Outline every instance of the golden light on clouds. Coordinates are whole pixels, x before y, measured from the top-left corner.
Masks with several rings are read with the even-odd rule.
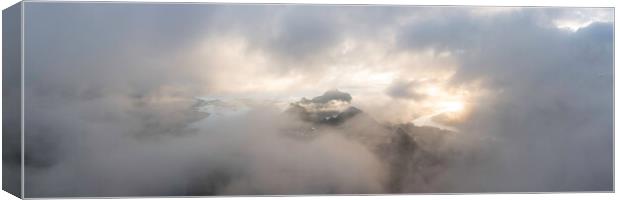
[[[456,6],[223,4],[187,5],[102,5],[70,4],[62,5],[28,3],[18,4],[15,25],[22,24],[25,32],[15,37],[27,41],[7,50],[24,50],[22,64],[12,71],[27,73],[21,81],[10,79],[23,93],[12,99],[23,100],[22,123],[30,125],[21,136],[30,149],[18,149],[8,155],[21,152],[31,158],[21,167],[33,172],[20,181],[29,183],[28,197],[99,195],[103,196],[170,195],[271,195],[384,194],[475,192],[613,191],[613,136],[614,8]]]
[[[445,112],[453,113],[457,113],[462,111],[465,109],[465,105],[464,102],[458,101],[447,101],[449,102],[445,102],[441,103],[440,107],[442,107]]]
[[[411,122],[419,126],[431,126],[449,130],[454,132],[458,132],[457,128],[453,126],[466,122],[474,106],[476,97],[480,95],[482,90],[477,87],[471,85],[465,86],[459,86],[450,84],[447,80],[439,80],[435,79],[432,81],[428,81],[422,84],[417,90],[423,98],[414,103],[417,105],[413,107],[417,110],[416,116]]]
[[[453,113],[460,112],[465,110],[467,98],[469,97],[471,92],[465,89],[456,87],[454,88],[448,84],[442,83],[444,84],[433,84],[423,87],[420,92],[426,97],[421,101],[422,105],[432,108],[433,112],[449,112]]]
[[[291,63],[277,61],[277,55],[268,53],[266,49],[256,48],[244,38],[234,34],[216,39],[206,39],[196,46],[194,53],[190,55],[190,60],[200,64],[195,66],[199,75],[205,77],[209,90],[209,96],[227,96],[248,97],[281,101],[319,95],[327,90],[338,89],[354,96],[353,104],[370,113],[380,121],[398,123],[409,122],[418,118],[439,115],[461,120],[466,119],[470,106],[472,89],[450,83],[451,77],[455,73],[456,61],[451,53],[431,50],[420,50],[396,53],[391,49],[377,42],[365,42],[355,38],[348,38],[342,45],[341,51],[325,52],[326,62],[301,62]],[[386,93],[393,84],[401,81],[415,84],[407,86],[410,93],[421,98],[397,99]],[[283,70],[289,68],[292,64],[305,70]]]

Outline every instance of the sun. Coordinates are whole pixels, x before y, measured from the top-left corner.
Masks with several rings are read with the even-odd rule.
[[[465,108],[465,103],[461,101],[448,101],[440,103],[440,108],[443,112],[447,112],[456,113],[463,111]]]
[[[429,115],[437,116],[441,115],[453,119],[465,119],[472,109],[471,92],[468,88],[457,86],[451,86],[445,83],[437,82],[432,82],[428,83],[422,83],[423,85],[417,91],[425,96],[425,99],[419,102],[422,107],[426,109],[423,111]]]

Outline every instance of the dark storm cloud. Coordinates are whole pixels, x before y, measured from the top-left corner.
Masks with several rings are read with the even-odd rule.
[[[96,4],[28,3],[26,12],[25,72],[26,170],[26,196],[195,195],[224,194],[379,193],[389,191],[513,191],[519,188],[525,191],[609,190],[611,186],[611,102],[612,24],[596,23],[574,32],[556,29],[546,9],[509,11],[486,17],[455,8],[381,7],[367,6],[231,5]],[[348,39],[378,42],[390,53],[431,49],[450,52],[458,61],[458,70],[451,81],[456,84],[482,80],[494,95],[482,100],[469,124],[461,125],[464,133],[454,139],[473,141],[478,148],[458,149],[463,154],[474,154],[476,159],[465,156],[436,159],[452,165],[424,164],[429,168],[417,169],[417,159],[395,154],[392,160],[407,159],[401,167],[406,178],[394,182],[394,173],[373,151],[379,142],[391,138],[384,126],[357,118],[344,124],[348,129],[326,128],[322,137],[307,142],[283,137],[282,130],[305,123],[286,117],[270,106],[221,121],[193,110],[194,97],[211,93],[217,80],[218,87],[239,88],[224,71],[230,70],[231,76],[247,74],[239,79],[252,84],[257,75],[244,71],[256,61],[244,59],[257,52],[267,61],[265,72],[285,76],[292,72],[319,79],[343,59],[336,48]],[[411,84],[394,84],[388,93],[394,97],[417,98],[409,89]],[[222,39],[229,36],[248,45],[239,51]],[[322,97],[327,100],[340,99],[350,104],[351,96],[330,93]],[[197,55],[200,44],[213,51]],[[414,145],[403,141],[393,141],[408,148]],[[449,149],[442,144],[429,146],[441,150]],[[437,141],[419,135],[417,140]],[[356,101],[372,101],[372,98],[356,98]],[[399,183],[388,187],[385,182]],[[231,65],[221,60],[238,62]],[[400,133],[399,138],[411,138]]]

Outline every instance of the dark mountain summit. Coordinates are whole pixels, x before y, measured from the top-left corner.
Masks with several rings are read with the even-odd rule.
[[[316,103],[328,103],[329,101],[336,100],[347,102],[351,102],[352,98],[350,94],[342,92],[338,90],[328,90],[330,91],[326,91],[323,95],[315,97],[311,100],[311,102]]]
[[[291,103],[289,108],[284,112],[295,115],[304,121],[319,124],[338,125],[362,112],[361,110],[350,105],[352,98],[350,94],[338,91],[339,90],[331,90],[324,93],[323,95],[315,97],[310,100],[303,98],[297,102]]]

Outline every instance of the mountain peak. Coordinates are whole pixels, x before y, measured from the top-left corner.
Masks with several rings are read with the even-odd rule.
[[[353,117],[362,111],[350,105],[352,98],[350,94],[336,90],[328,90],[323,95],[315,97],[310,100],[303,98],[299,101],[291,103],[287,113],[292,113],[298,115],[302,120],[314,123],[321,124],[336,125],[340,124],[348,119]]]
[[[340,91],[336,89],[332,90],[330,90],[326,91],[323,95],[315,97],[311,100],[314,103],[327,103],[330,101],[335,100],[347,102],[351,103],[352,98],[350,94],[343,92]]]

